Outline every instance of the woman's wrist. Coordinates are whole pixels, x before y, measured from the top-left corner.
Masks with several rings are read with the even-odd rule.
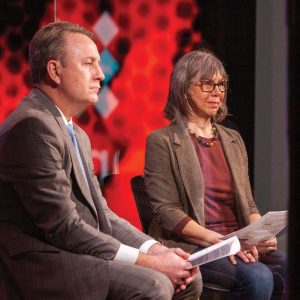
[[[207,238],[207,242],[211,244],[209,245],[212,245],[220,242],[222,237],[224,236],[214,231],[210,230],[208,230]]]

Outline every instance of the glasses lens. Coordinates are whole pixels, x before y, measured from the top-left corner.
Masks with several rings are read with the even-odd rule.
[[[227,90],[227,82],[225,81],[221,81],[223,82],[218,83],[219,90],[222,92],[228,91]]]
[[[212,92],[214,88],[214,84],[209,82],[201,82],[202,91],[205,92]]]
[[[197,84],[200,85],[202,91],[205,92],[212,92],[216,86],[217,85],[220,91],[223,92],[227,91],[228,88],[227,81],[223,80],[225,81],[221,81],[217,83],[216,83],[209,81],[199,81],[201,82]]]

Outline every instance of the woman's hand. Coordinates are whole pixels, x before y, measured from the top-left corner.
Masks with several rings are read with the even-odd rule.
[[[265,255],[275,251],[276,249],[277,251],[277,241],[276,237],[273,237],[269,239],[264,241],[259,242],[256,246],[260,255]]]
[[[257,249],[255,245],[247,245],[246,243],[240,242],[241,244],[241,250],[235,255],[238,256],[243,262],[248,263],[252,263],[258,261],[259,254]],[[233,255],[234,256],[229,256],[229,259],[233,265],[236,265],[237,263],[235,256]]]

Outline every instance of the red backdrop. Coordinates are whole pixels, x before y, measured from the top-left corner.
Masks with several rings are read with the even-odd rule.
[[[134,0],[94,1],[80,0],[58,0],[56,10],[57,19],[78,23],[95,32],[104,70],[108,75],[97,106],[89,108],[78,116],[76,122],[89,134],[92,144],[95,169],[99,177],[118,171],[117,180],[109,185],[104,192],[110,207],[137,227],[141,228],[136,208],[130,187],[130,180],[133,176],[143,174],[146,135],[152,131],[167,124],[162,112],[167,96],[170,75],[174,62],[184,53],[199,47],[202,35],[193,26],[195,19],[201,17],[201,10],[193,0],[160,0],[152,1]],[[21,99],[31,89],[28,68],[27,46],[32,34],[41,26],[54,20],[54,6],[52,0],[41,3],[34,1],[31,7],[27,7],[26,2],[16,0],[17,4],[9,4],[6,8],[8,17],[5,25],[0,28],[0,124],[15,109]]]

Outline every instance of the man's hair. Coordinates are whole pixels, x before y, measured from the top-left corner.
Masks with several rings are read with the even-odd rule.
[[[85,35],[94,41],[94,34],[86,29],[78,25],[73,23],[60,21],[48,24],[35,33],[29,45],[29,58],[32,82],[32,84],[38,84],[42,82],[45,78],[46,72],[46,68],[48,61],[52,59],[57,60],[61,60],[62,64],[64,64],[65,52],[64,53],[65,39],[65,35],[68,33],[79,33]]]
[[[212,79],[215,74],[220,74],[224,80],[228,80],[228,76],[222,63],[214,54],[207,50],[197,50],[184,55],[179,59],[174,68],[171,76],[168,99],[164,111],[165,117],[171,121],[177,118],[186,117],[192,113],[192,109],[189,103],[190,96],[188,92],[191,82],[195,80],[203,80]],[[213,121],[220,122],[227,116],[227,107],[226,102],[227,96],[227,92],[225,92],[224,100],[215,117]]]

